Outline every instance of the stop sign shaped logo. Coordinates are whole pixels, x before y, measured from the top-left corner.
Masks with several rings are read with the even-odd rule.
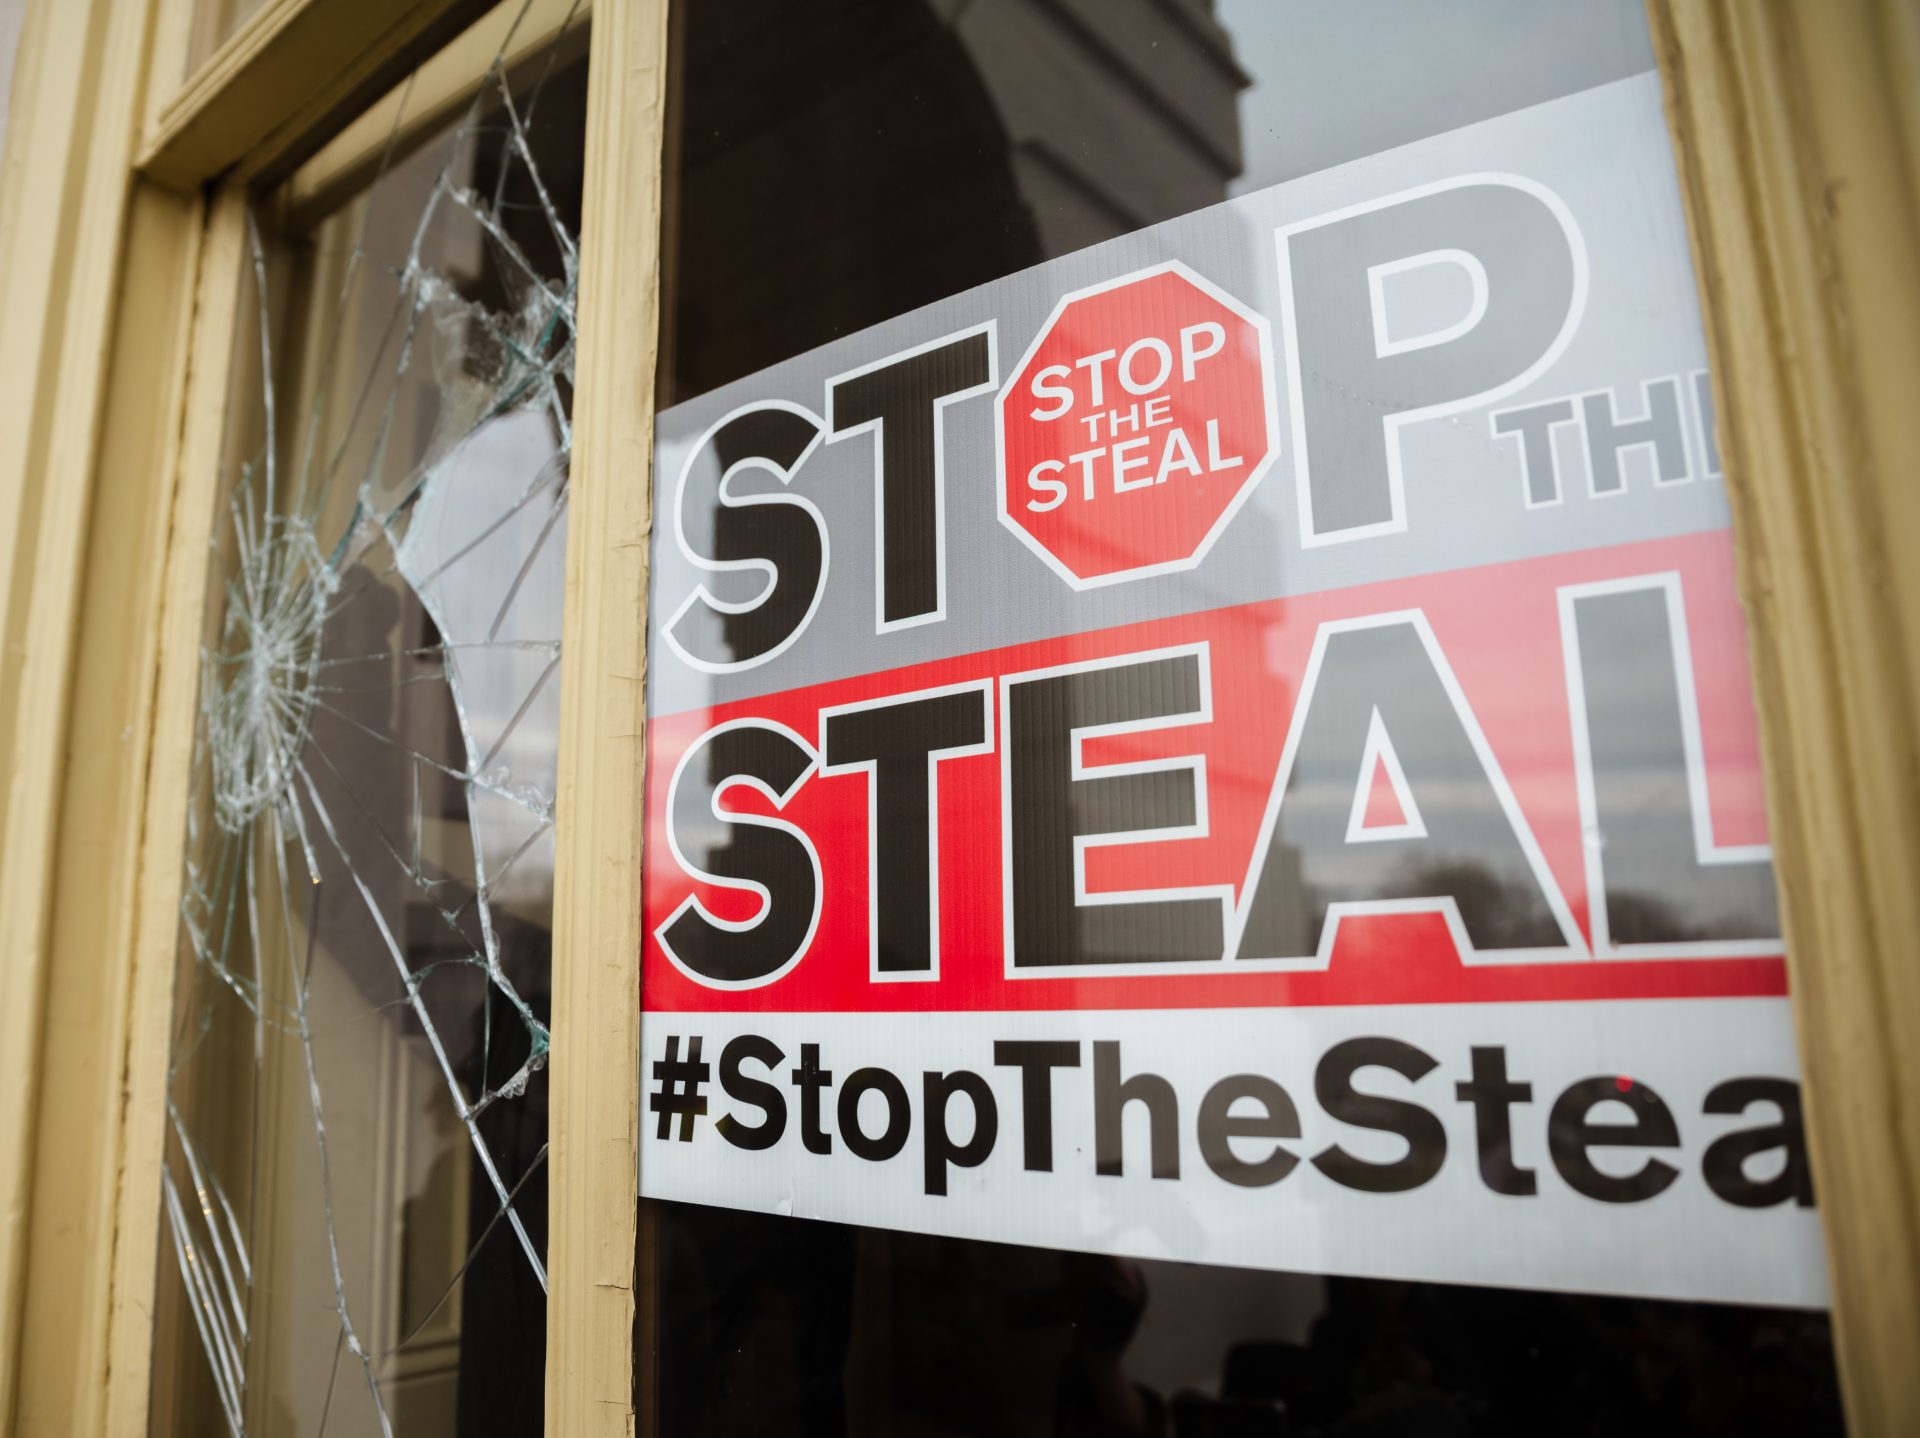
[[[1277,450],[1270,337],[1265,319],[1176,261],[1062,297],[997,399],[1000,518],[1076,590],[1191,567],[1198,563],[1270,466]]]

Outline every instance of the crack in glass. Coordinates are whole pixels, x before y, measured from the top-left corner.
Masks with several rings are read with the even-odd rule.
[[[421,148],[391,142],[373,184],[305,236],[272,236],[266,207],[248,218],[253,312],[240,365],[258,384],[240,407],[214,549],[215,595],[203,646],[161,1212],[174,1269],[162,1279],[159,1342],[204,1353],[203,1413],[232,1432],[409,1432],[454,1427],[518,1361],[537,1410],[545,1293],[545,1088],[561,604],[574,356],[583,18],[570,15],[560,40],[529,66],[510,67],[504,46],[465,113]],[[155,1418],[193,1412],[195,1386],[156,1356]]]

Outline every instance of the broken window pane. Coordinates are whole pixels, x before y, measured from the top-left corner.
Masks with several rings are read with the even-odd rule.
[[[585,17],[576,16],[531,61],[489,69],[472,103],[447,126],[414,136],[402,112],[377,179],[302,231],[276,231],[274,197],[260,196],[248,230],[252,252],[206,624],[168,1103],[153,1422],[157,1432],[338,1435],[540,1431],[544,1369],[548,1024],[561,619],[585,93]],[[406,94],[422,112],[446,97]]]

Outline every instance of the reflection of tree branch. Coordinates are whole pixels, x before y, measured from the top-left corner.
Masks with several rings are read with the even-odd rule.
[[[1540,894],[1530,875],[1525,883],[1504,879],[1482,865],[1465,860],[1449,860],[1407,866],[1395,886],[1397,893],[1453,896],[1464,914],[1480,915],[1481,931],[1475,936],[1482,947],[1527,947],[1531,942],[1531,920],[1540,910]]]
[[[1604,897],[1609,925],[1617,934],[1627,935],[1652,932],[1662,935],[1664,942],[1690,942],[1716,937],[1711,929],[1682,923],[1672,905],[1652,895],[1634,891],[1621,892],[1610,889]]]

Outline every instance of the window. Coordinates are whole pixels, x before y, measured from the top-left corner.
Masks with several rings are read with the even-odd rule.
[[[1828,1301],[1853,1433],[1909,1432],[1915,1410],[1910,985],[1891,936],[1911,930],[1911,655],[1912,280],[1911,27],[1881,0],[1296,5],[1282,0],[631,0],[581,0],[70,0],[31,7],[9,93],[0,219],[0,907],[14,945],[0,972],[0,1409],[21,1432],[860,1432],[1838,1431]]]
[[[585,19],[562,14],[556,34],[517,60],[489,56],[468,78],[469,102],[403,91],[379,118],[391,127],[373,178],[317,215],[280,226],[288,193],[258,196],[247,224],[253,282],[245,295],[204,654],[164,1176],[166,1236],[154,1417],[174,1431],[536,1432],[542,1421],[547,1291],[547,1109],[558,700],[584,130]],[[443,124],[416,119],[430,97],[453,111]]]
[[[1682,224],[1643,8],[1153,3],[845,4],[676,11],[653,608],[640,1243],[643,1432],[1169,1434],[1840,1431],[1819,1238],[1798,1137],[1761,1158],[1734,1115],[1783,1139],[1799,1104],[1730,557]],[[1707,798],[1690,820],[1684,749],[1705,721]],[[1507,325],[1535,348],[1513,360],[1473,348]],[[1654,1037],[1693,1032],[1710,1074]],[[1244,374],[1197,392],[1212,356]]]

